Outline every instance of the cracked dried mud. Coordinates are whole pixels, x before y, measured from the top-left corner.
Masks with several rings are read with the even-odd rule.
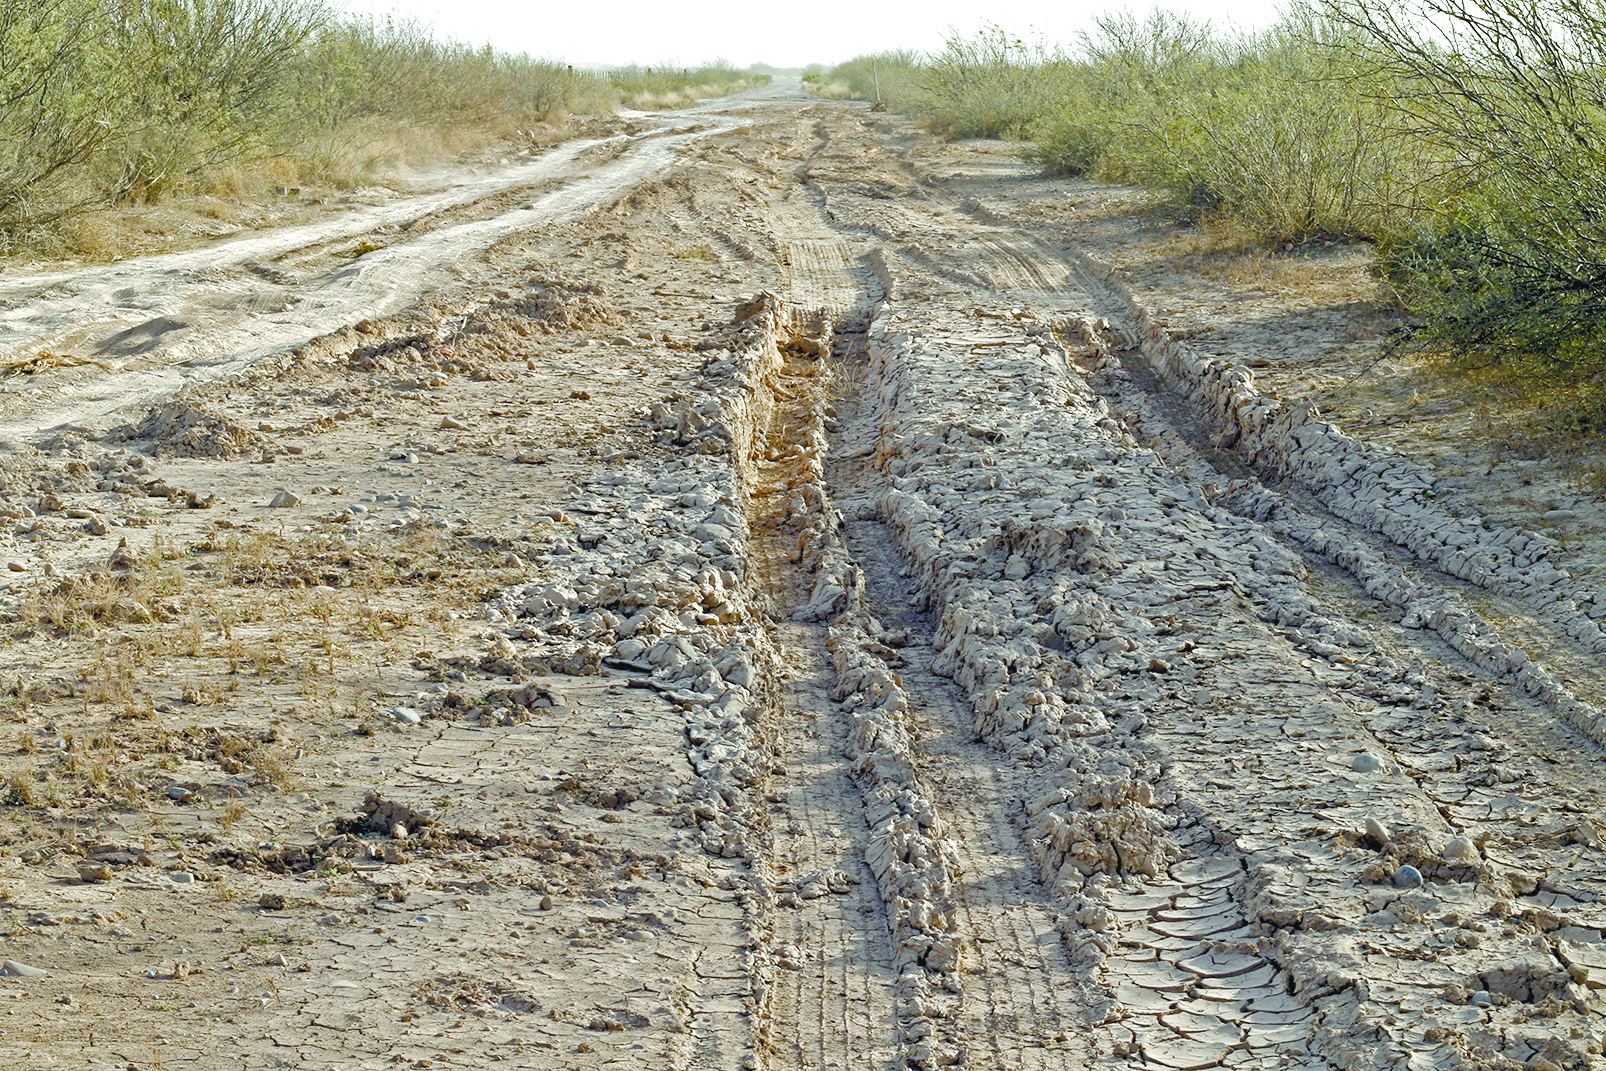
[[[1300,250],[1248,262],[1157,216],[1134,191],[1038,178],[995,143],[937,144],[900,119],[777,84],[568,145],[472,183],[193,250],[0,282],[7,373],[0,383],[0,1063],[19,1068],[681,1068],[1580,1069],[1606,1066],[1606,801],[1599,772],[1606,735],[1606,512],[1558,462],[1496,460],[1466,407],[1420,404],[1420,372],[1372,361],[1391,318],[1355,249]]]

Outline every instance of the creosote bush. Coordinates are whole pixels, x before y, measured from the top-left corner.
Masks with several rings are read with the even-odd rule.
[[[636,108],[656,109],[682,106],[770,82],[773,76],[756,68],[741,72],[726,61],[716,61],[698,68],[680,68],[670,65],[652,67],[634,66],[615,69],[609,72],[608,80],[627,106]]]
[[[578,113],[607,113],[624,95],[643,107],[677,106],[767,81],[769,75],[721,64],[610,79],[550,61],[444,41],[408,21],[342,17],[326,0],[0,0],[0,246],[90,229],[83,212],[99,206],[150,204],[177,194],[251,193],[308,183],[354,186],[379,167],[510,139]],[[92,235],[68,239],[88,249]]]
[[[1353,30],[1374,83],[1389,86],[1388,106],[1403,117],[1416,136],[1444,147],[1442,209],[1419,231],[1395,240],[1384,250],[1383,263],[1425,322],[1419,338],[1441,347],[1465,364],[1517,361],[1544,376],[1599,377],[1606,373],[1606,96],[1606,4],[1598,0],[1422,0],[1405,13],[1370,0],[1328,0],[1329,17]]]

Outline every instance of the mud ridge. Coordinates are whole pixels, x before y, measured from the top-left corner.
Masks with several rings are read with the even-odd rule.
[[[1199,354],[1181,340],[1173,337],[1115,272],[1084,253],[1072,252],[1090,281],[1109,289],[1124,303],[1139,331],[1142,356],[1165,380],[1191,398],[1213,424],[1218,445],[1233,448],[1257,469],[1298,480],[1336,514],[1387,538],[1443,572],[1476,585],[1532,603],[1589,652],[1606,652],[1606,591],[1575,578],[1549,563],[1558,545],[1546,536],[1512,527],[1491,528],[1482,518],[1459,518],[1432,503],[1435,492],[1432,475],[1413,462],[1384,447],[1348,435],[1309,406],[1290,406],[1255,389],[1252,370],[1231,361]]]

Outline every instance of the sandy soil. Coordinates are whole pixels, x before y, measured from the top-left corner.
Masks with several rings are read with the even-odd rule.
[[[181,253],[0,283],[8,374],[0,385],[0,621],[0,1059],[30,1068],[1018,1068],[1586,1068],[1602,1066],[1606,847],[1602,508],[1562,463],[1494,458],[1473,400],[1435,395],[1422,371],[1372,361],[1391,318],[1355,249],[1250,257],[1157,217],[1136,192],[1037,179],[996,144],[937,145],[903,121],[778,84],[642,124],[636,136],[567,144],[450,200],[394,200]]]

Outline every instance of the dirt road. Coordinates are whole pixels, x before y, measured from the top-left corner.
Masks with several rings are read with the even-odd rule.
[[[1605,1066],[1606,844],[1603,510],[1546,462],[1489,464],[1474,422],[1423,402],[1406,372],[1366,368],[1385,324],[1356,250],[1304,250],[1254,267],[1200,250],[1126,191],[1038,179],[995,144],[936,145],[901,120],[779,84],[567,146],[471,184],[195,251],[0,283],[0,322],[14,371],[0,386],[0,604],[9,638],[0,666],[0,1059],[14,1067],[219,1068],[1585,1068]]]

